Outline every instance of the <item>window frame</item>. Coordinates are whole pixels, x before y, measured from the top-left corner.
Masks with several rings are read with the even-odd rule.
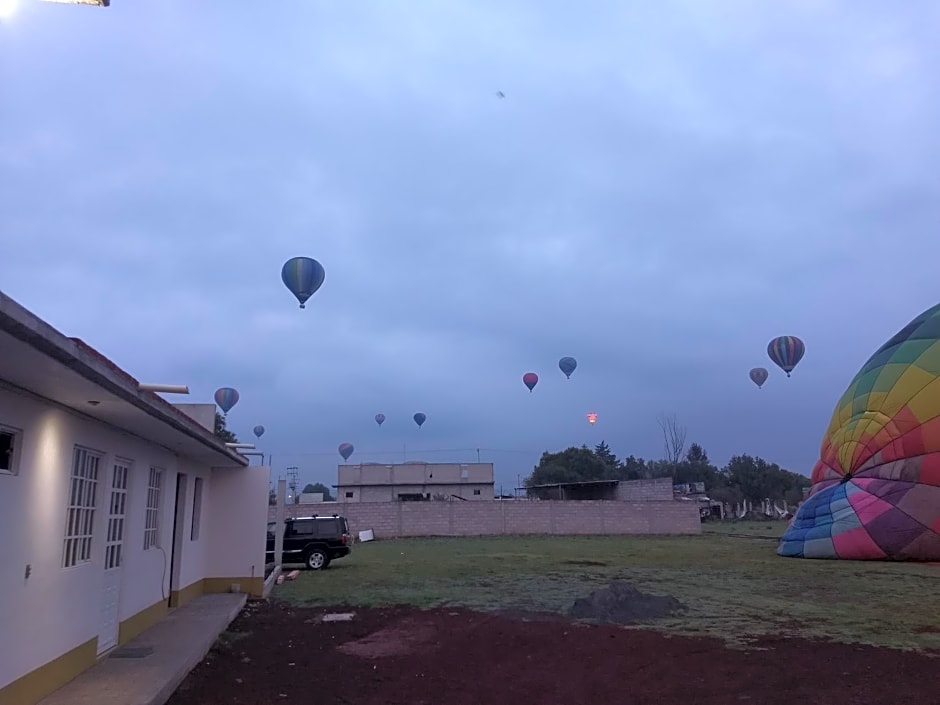
[[[0,434],[12,436],[12,451],[9,455],[9,469],[0,468],[0,476],[15,476],[19,474],[19,468],[21,453],[23,434],[23,430],[7,424],[0,423]]]
[[[165,469],[157,466],[149,466],[145,511],[145,520],[143,542],[143,551],[162,548],[160,539],[162,500],[165,473]],[[156,484],[153,483],[156,478]]]
[[[198,476],[194,478],[193,503],[193,511],[192,515],[190,540],[194,542],[199,541],[201,526],[201,513],[203,501],[204,482],[203,478]]]
[[[69,479],[64,533],[63,537],[62,568],[68,569],[90,564],[94,558],[95,524],[102,463],[106,453],[76,444],[73,449]],[[94,459],[93,471],[89,467]]]

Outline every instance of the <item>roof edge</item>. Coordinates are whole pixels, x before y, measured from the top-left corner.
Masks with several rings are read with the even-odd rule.
[[[250,460],[230,449],[210,431],[154,392],[138,390],[138,381],[99,352],[80,339],[66,336],[5,294],[0,290],[0,329],[8,333],[46,355],[54,359],[78,374],[162,422],[241,466],[248,466]]]

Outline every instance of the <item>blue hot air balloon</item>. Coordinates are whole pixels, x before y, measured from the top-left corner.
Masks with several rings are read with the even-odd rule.
[[[767,347],[768,355],[773,362],[785,372],[788,378],[795,367],[802,359],[805,353],[805,346],[802,340],[795,336],[782,336],[772,339]]]
[[[214,397],[216,403],[222,410],[224,415],[239,401],[239,394],[236,389],[228,387],[223,387],[216,390]]]
[[[419,412],[414,414],[413,418],[419,429],[425,422],[427,418],[426,414],[422,413],[423,412]]]
[[[323,267],[317,260],[307,257],[295,257],[290,259],[283,265],[281,274],[283,283],[295,296],[299,301],[301,309],[305,308],[305,303],[323,284],[325,277],[325,271]]]
[[[382,413],[377,413],[374,418],[377,424],[380,426],[383,424],[386,419],[385,415]]]
[[[264,426],[262,425],[258,425],[254,427],[253,431],[254,435],[259,438],[264,434],[265,430]]]
[[[560,359],[558,365],[560,369],[566,376],[566,378],[570,379],[570,377],[577,367],[577,362],[575,358],[566,356]]]
[[[354,446],[349,443],[341,443],[338,447],[338,451],[344,460],[348,460],[354,451]]]

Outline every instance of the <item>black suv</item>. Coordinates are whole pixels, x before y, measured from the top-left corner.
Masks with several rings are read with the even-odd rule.
[[[318,570],[327,568],[332,560],[348,555],[351,550],[348,524],[345,518],[339,515],[323,516],[314,515],[309,517],[287,518],[285,522],[282,563],[304,563],[309,569]],[[271,563],[274,559],[275,533],[275,522],[269,522],[267,529],[266,561]]]

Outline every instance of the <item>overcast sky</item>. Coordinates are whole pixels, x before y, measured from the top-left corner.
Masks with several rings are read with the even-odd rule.
[[[923,1],[728,0],[565,2],[558,0],[353,1],[115,0],[109,9],[21,1],[21,11],[0,27],[0,289],[66,334],[80,337],[143,381],[189,384],[192,403],[209,401],[218,386],[236,386],[242,398],[227,418],[243,440],[257,423],[267,427],[259,447],[272,454],[276,475],[297,464],[303,481],[335,482],[339,442],[355,444],[352,461],[443,460],[492,460],[506,490],[547,451],[605,440],[617,455],[663,456],[657,414],[672,412],[719,465],[744,451],[809,474],[835,402],[863,361],[894,332],[939,298],[940,3]],[[326,282],[302,312],[279,278],[283,261],[295,255],[313,256],[325,266]],[[790,380],[767,359],[768,340],[786,334],[803,337],[808,352]],[[746,376],[752,366],[768,366],[771,377],[761,391]],[[568,381],[556,367],[560,356],[576,356],[580,367]],[[542,376],[532,395],[521,384],[527,370]],[[429,416],[420,432],[411,417],[418,410]]]

